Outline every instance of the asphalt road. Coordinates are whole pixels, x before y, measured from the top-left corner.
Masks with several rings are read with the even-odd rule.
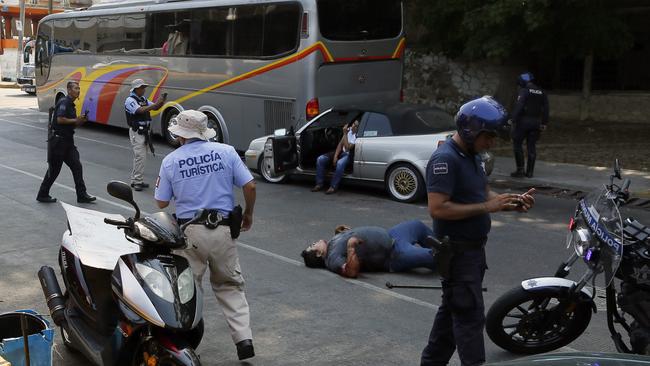
[[[381,190],[347,186],[333,196],[310,192],[311,181],[302,179],[283,185],[271,185],[258,180],[258,198],[252,231],[241,234],[239,251],[247,287],[257,356],[248,363],[252,365],[399,365],[418,364],[420,353],[427,339],[440,297],[437,290],[388,290],[383,286],[386,281],[407,284],[438,284],[438,277],[426,271],[403,274],[365,274],[357,280],[347,280],[323,270],[308,269],[301,264],[300,251],[313,240],[330,237],[336,224],[391,226],[414,217],[429,223],[425,203],[402,204],[391,201]],[[46,167],[45,158],[46,115],[35,110],[35,98],[13,91],[0,90],[0,251],[0,312],[28,308],[47,313],[36,272],[43,265],[57,266],[56,255],[67,220],[60,204],[40,204],[34,199]],[[485,295],[486,307],[490,306],[498,296],[527,278],[552,274],[559,263],[569,254],[564,245],[566,225],[576,203],[570,200],[539,196],[537,206],[528,214],[505,213],[493,215],[493,227],[488,247],[488,270],[484,284],[490,289]],[[127,131],[91,125],[78,129],[76,142],[82,158],[85,179],[90,193],[99,197],[97,203],[82,206],[99,211],[129,215],[123,204],[105,193],[106,182],[115,179],[128,181],[132,160]],[[204,312],[206,333],[198,352],[206,365],[240,365],[219,307],[211,293],[206,291]],[[598,313],[587,332],[563,351],[615,351],[602,314]],[[76,204],[71,174],[65,166],[50,194],[60,200]],[[54,365],[86,365],[87,361],[62,347],[57,333]],[[171,150],[158,140],[156,157],[148,157],[145,179],[151,183],[155,180],[162,157]],[[487,359],[493,362],[517,357],[498,348],[486,337]],[[135,199],[144,211],[155,212],[152,190],[135,193]],[[637,210],[633,216],[650,224],[650,214]],[[456,355],[451,364],[459,364]]]

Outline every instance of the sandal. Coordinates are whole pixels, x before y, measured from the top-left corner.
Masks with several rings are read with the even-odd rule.
[[[316,192],[321,191],[323,187],[319,185],[314,186],[311,190],[312,192]]]

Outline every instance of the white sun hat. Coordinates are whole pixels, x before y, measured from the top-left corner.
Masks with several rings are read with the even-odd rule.
[[[172,119],[172,123],[168,129],[173,134],[187,139],[196,138],[206,141],[216,136],[216,130],[207,127],[207,116],[202,112],[194,110],[185,110]]]
[[[129,91],[134,92],[132,91],[141,87],[145,87],[148,86],[143,79],[136,79],[131,82],[131,90]]]

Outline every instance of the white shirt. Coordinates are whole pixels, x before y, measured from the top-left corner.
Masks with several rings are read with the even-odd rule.
[[[347,140],[349,144],[355,144],[357,136],[356,137],[356,133],[352,133],[354,132],[350,129],[347,134]],[[344,145],[343,149],[344,153],[348,151],[346,147]]]

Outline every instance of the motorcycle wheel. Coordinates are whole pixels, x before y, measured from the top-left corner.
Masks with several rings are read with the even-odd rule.
[[[569,344],[584,332],[590,321],[592,315],[590,302],[583,302],[574,304],[558,318],[551,319],[563,296],[553,289],[539,289],[533,292],[526,291],[521,286],[511,290],[499,298],[488,311],[486,319],[486,330],[489,337],[496,345],[510,352],[521,354],[533,354],[542,353],[554,350]]]

